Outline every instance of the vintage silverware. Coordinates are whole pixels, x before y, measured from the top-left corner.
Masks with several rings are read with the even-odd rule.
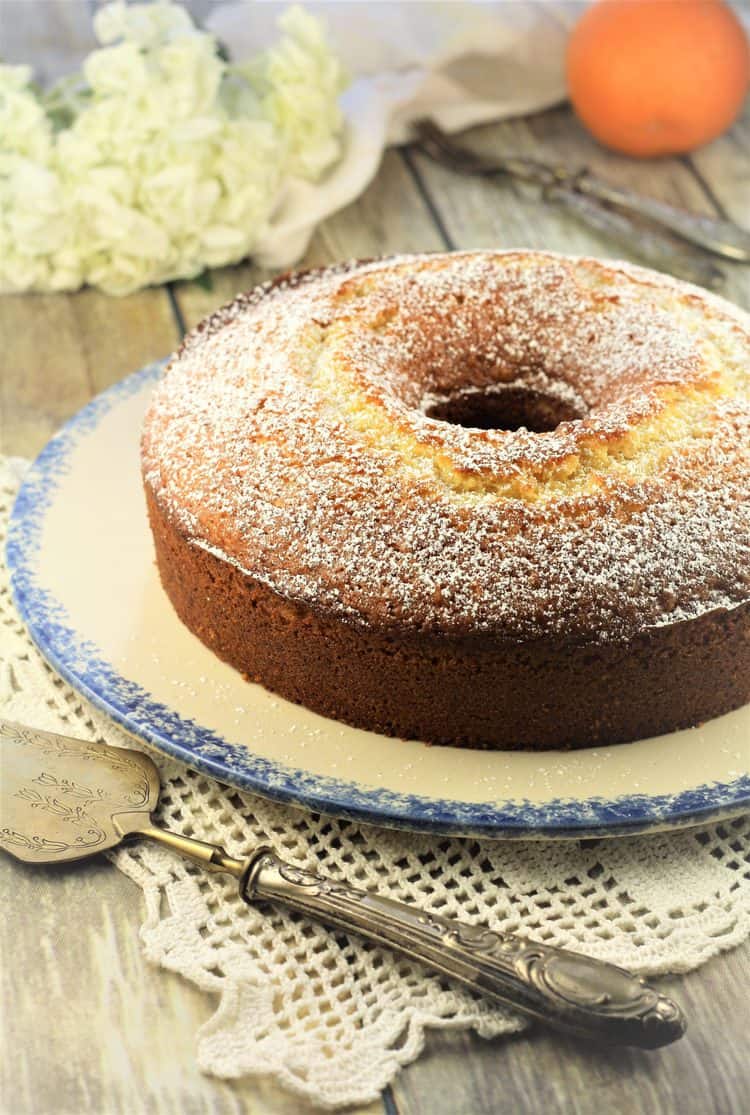
[[[0,720],[0,769],[2,773],[0,845],[17,859],[30,863],[61,863],[82,859],[134,837],[150,837],[210,870],[232,874],[238,881],[241,898],[277,901],[347,932],[358,934],[393,948],[476,991],[560,1029],[605,1042],[656,1048],[674,1041],[684,1033],[685,1022],[679,1007],[639,978],[610,964],[511,934],[504,935],[437,916],[286,863],[267,847],[260,847],[246,859],[235,858],[219,847],[157,827],[152,817],[160,792],[159,772],[150,758],[141,752],[86,742]]]
[[[666,203],[608,183],[584,168],[575,169],[521,156],[485,156],[457,143],[429,119],[415,123],[415,134],[421,150],[436,161],[460,173],[486,177],[505,176],[539,187],[543,197],[564,205],[587,223],[627,243],[632,249],[662,269],[669,267],[692,281],[715,287],[723,274],[704,253],[738,262],[750,262],[750,233],[729,220],[692,213]],[[698,246],[700,253],[687,248],[687,244]]]

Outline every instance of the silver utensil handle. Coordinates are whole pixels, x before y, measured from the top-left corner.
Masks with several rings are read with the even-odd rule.
[[[369,893],[288,864],[264,847],[250,859],[240,884],[242,896],[248,902],[258,898],[277,901],[345,931],[351,931],[395,949],[466,986],[555,1027],[610,1043],[656,1048],[672,1042],[684,1034],[685,1022],[679,1007],[637,977],[616,966],[514,935],[500,935],[482,927],[474,927]]]
[[[687,241],[704,248],[724,258],[742,262],[750,262],[750,232],[730,220],[687,211],[660,200],[635,193],[627,189],[613,185],[588,172],[584,172],[574,180],[574,188],[588,196],[610,204],[614,204],[655,222]]]
[[[545,191],[559,187],[565,191],[578,194],[580,198],[617,206],[622,210],[655,223],[685,241],[696,245],[722,258],[742,262],[750,262],[750,231],[729,219],[691,212],[601,179],[587,169],[573,170],[565,166],[523,156],[496,156],[479,153],[463,146],[444,132],[430,118],[415,122],[414,130],[422,151],[437,162],[459,173],[481,176],[505,175],[541,186]]]
[[[622,213],[602,207],[586,195],[568,187],[555,185],[545,189],[544,196],[549,200],[559,203],[590,226],[600,231],[626,246],[629,252],[639,257],[652,266],[690,282],[712,289],[719,286],[724,276],[710,257],[698,252],[670,236],[644,226],[636,226]]]

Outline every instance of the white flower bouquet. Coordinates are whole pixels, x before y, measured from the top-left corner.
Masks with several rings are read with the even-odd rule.
[[[213,36],[196,28],[185,10],[167,0],[153,4],[112,3],[98,11],[93,28],[101,47],[87,56],[81,74],[65,78],[44,95],[32,85],[29,66],[0,66],[0,291],[67,291],[88,284],[118,296],[147,285],[200,275],[206,268],[234,263],[249,255],[283,197],[285,184],[296,178],[315,182],[340,157],[343,121],[337,99],[344,85],[343,70],[327,45],[320,24],[300,7],[287,10],[279,21],[280,38],[274,46],[240,65],[229,64]]]

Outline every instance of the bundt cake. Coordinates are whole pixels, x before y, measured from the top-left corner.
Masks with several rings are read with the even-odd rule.
[[[699,723],[750,701],[750,319],[728,303],[698,289],[635,266],[531,251],[482,251],[399,257],[293,274],[239,297],[189,334],[155,391],[142,436],[143,477],[161,581],[181,620],[210,648],[252,680],[319,713],[379,732],[444,744],[506,749],[580,747],[642,738]]]

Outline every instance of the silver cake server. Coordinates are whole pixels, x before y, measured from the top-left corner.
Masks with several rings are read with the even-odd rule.
[[[430,118],[415,122],[414,133],[420,150],[434,161],[464,175],[514,180],[538,187],[544,200],[560,204],[582,221],[617,240],[654,267],[710,288],[719,286],[725,276],[710,258],[750,263],[750,231],[725,218],[691,212],[603,180],[584,167],[571,167],[521,155],[483,154],[463,145],[445,132]]]
[[[260,847],[246,859],[234,858],[222,848],[160,828],[152,818],[160,793],[159,771],[151,759],[141,752],[86,742],[0,720],[0,847],[26,863],[62,863],[82,859],[135,837],[149,837],[213,871],[230,873],[238,880],[240,896],[248,903],[255,899],[276,901],[343,931],[354,933],[397,950],[473,990],[557,1028],[601,1041],[653,1049],[675,1041],[686,1031],[681,1008],[639,978],[611,964],[511,934],[504,935],[432,914],[286,863],[267,847]]]

